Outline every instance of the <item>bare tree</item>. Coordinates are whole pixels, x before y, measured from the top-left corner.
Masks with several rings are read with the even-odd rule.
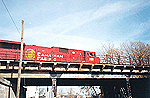
[[[125,42],[121,44],[123,45],[121,45],[124,52],[124,55],[130,57],[131,59],[132,64],[135,65],[140,66],[145,65],[149,65],[150,63],[149,58],[150,60],[150,45],[139,41],[134,41],[136,42],[131,42],[127,43]]]
[[[46,91],[46,89],[44,88],[39,88],[39,96],[41,96],[45,95]]]
[[[101,49],[99,49],[99,54],[101,55],[99,55],[101,59],[101,63],[114,64],[120,64],[120,57],[123,53],[119,48],[115,48],[113,43],[109,41],[110,42],[108,42],[105,44],[101,43],[102,45]]]
[[[115,48],[113,43],[111,42],[107,42],[106,44],[102,44],[101,50],[100,48],[99,50],[99,54],[101,55],[99,55],[101,59],[101,63],[114,64],[128,64],[132,65],[141,66],[150,65],[150,44],[147,44],[139,41],[136,41],[132,42],[123,42],[120,46],[119,48]]]
[[[70,89],[67,93],[68,93],[68,98],[76,98],[76,95],[72,93],[76,92],[72,90],[74,89],[71,88]]]
[[[91,98],[99,96],[101,91],[97,91],[101,89],[98,88],[93,86],[81,86],[80,88],[80,92],[81,92],[86,96],[88,96],[88,98]]]

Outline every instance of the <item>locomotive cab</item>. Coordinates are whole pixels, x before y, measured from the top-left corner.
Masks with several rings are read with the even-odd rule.
[[[85,61],[85,62],[90,63],[100,63],[100,58],[96,57],[96,53],[94,52],[85,51],[84,53]]]

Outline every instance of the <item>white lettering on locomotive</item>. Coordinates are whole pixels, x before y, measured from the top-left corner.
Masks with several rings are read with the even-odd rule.
[[[59,55],[60,58],[63,58],[63,55]]]
[[[63,55],[54,55],[54,57],[64,58],[63,57]]]
[[[39,52],[38,51],[37,56],[40,56],[41,53]]]
[[[38,56],[51,57],[51,54],[49,53],[44,53],[38,52],[37,55]]]
[[[37,57],[37,60],[40,60],[41,57]]]
[[[37,60],[47,61],[51,61],[52,60],[51,56],[52,57],[50,53],[45,53],[37,52]],[[56,58],[63,58],[63,55],[58,55],[60,54],[56,55],[53,55],[54,58],[53,58],[55,62]]]
[[[41,57],[41,59],[39,60],[46,61],[46,57]]]

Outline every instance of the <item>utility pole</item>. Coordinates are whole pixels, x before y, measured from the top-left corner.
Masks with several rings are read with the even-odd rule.
[[[22,29],[21,42],[21,48],[20,61],[18,71],[18,76],[17,89],[17,95],[16,93],[17,98],[19,98],[20,90],[21,77],[20,79],[21,73],[22,62],[23,48],[23,43],[24,29],[24,20],[22,20]]]

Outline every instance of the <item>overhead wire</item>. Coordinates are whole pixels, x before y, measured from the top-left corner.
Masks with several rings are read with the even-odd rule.
[[[10,17],[14,25],[17,30],[17,32],[20,34],[18,35],[22,34],[20,33],[18,28],[14,20],[7,7],[4,1],[2,0],[4,6]]]

